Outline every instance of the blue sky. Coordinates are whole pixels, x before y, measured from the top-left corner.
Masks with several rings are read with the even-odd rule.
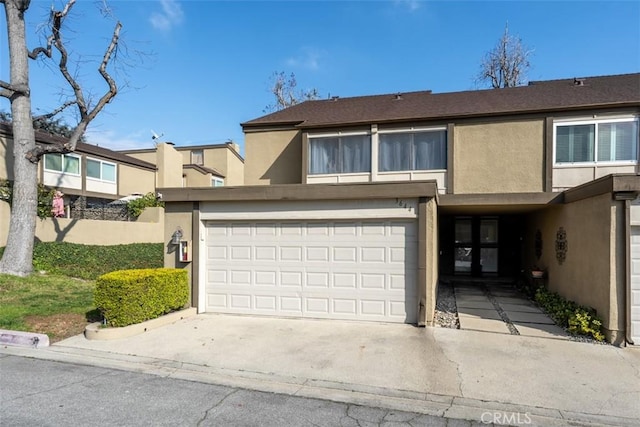
[[[640,72],[640,1],[494,1],[307,1],[119,0],[110,2],[114,16],[123,23],[119,65],[115,75],[123,90],[90,127],[86,140],[111,149],[152,148],[151,129],[179,146],[221,143],[231,139],[243,146],[241,123],[261,116],[274,97],[269,92],[270,77],[276,70],[295,74],[300,89],[316,88],[322,97],[337,95],[341,97],[426,90],[437,92],[463,91],[476,88],[474,81],[482,56],[496,44],[508,22],[510,33],[519,36],[532,53],[528,81]],[[116,21],[100,16],[93,0],[79,0],[67,24],[69,40],[76,58],[81,58],[79,75],[87,88],[98,94],[104,89],[97,75],[95,60],[101,57]],[[31,63],[33,108],[37,112],[46,112],[58,106],[63,83],[49,64],[41,61]],[[33,0],[27,15],[30,47],[35,47],[38,41],[35,29],[45,20],[52,1]],[[9,80],[5,21],[0,18],[0,79]],[[8,100],[0,98],[0,109],[9,110]]]

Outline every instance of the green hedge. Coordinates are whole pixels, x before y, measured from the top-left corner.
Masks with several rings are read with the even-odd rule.
[[[189,289],[187,274],[186,270],[176,269],[159,268],[158,269],[124,270],[104,274],[97,279],[94,297],[94,303],[103,316],[108,326],[121,327],[146,321],[185,307],[188,301]]]
[[[94,280],[101,275],[113,271],[131,269],[158,268],[163,267],[163,243],[144,243],[121,245],[102,246],[96,245],[88,245],[60,242],[42,242],[35,245],[34,252],[34,270],[39,271],[46,271],[51,274],[58,274],[90,280]]]

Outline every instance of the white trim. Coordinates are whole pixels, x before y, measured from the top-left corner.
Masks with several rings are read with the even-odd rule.
[[[595,115],[587,117],[583,116],[582,117],[560,118],[555,118],[554,123],[564,124],[568,123],[573,124],[590,124],[596,121],[613,122],[622,122],[626,121],[637,120],[638,116],[633,114],[621,115],[616,114],[611,116],[601,115]]]
[[[100,178],[91,177],[86,174],[86,179],[88,180],[107,183],[113,184],[117,184],[118,180],[118,164],[97,158],[87,157],[87,163],[89,160],[101,163],[100,164]],[[114,166],[114,179],[113,181],[102,178],[103,173],[102,168],[102,164],[106,164]],[[88,173],[88,166],[87,171]]]
[[[309,139],[328,138],[335,137],[352,136],[371,135],[371,133],[368,129],[367,131],[348,131],[344,132],[340,131],[327,133],[307,133],[307,138]]]
[[[43,162],[43,171],[54,173],[61,175],[80,176],[82,175],[82,157],[78,155],[67,153],[68,154],[60,153],[45,153],[45,158]],[[63,160],[62,161],[62,170],[50,169],[46,167],[46,155],[61,155]],[[64,158],[69,157],[74,158],[78,160],[78,167],[79,173],[74,173],[65,171]]]
[[[250,221],[261,220],[325,220],[329,217],[333,220],[350,219],[390,219],[417,218],[418,199],[377,199],[373,200],[310,201],[284,201],[262,202],[204,202],[201,206],[201,221],[220,220]]]
[[[632,160],[628,160],[612,161],[613,160],[598,161],[598,124],[621,123],[634,122],[638,123],[640,128],[640,123],[639,116],[635,115],[613,116],[608,116],[599,117],[595,115],[591,118],[566,118],[555,120],[553,124],[553,167],[592,167],[596,165],[601,166],[634,165],[638,163],[639,156],[638,151],[640,148],[640,137],[638,137],[636,148],[636,159]],[[594,125],[594,143],[593,150],[594,160],[582,162],[557,162],[557,127],[578,126],[580,125]]]
[[[383,134],[406,133],[422,133],[434,131],[447,131],[447,126],[435,126],[433,127],[413,127],[394,129],[390,129],[378,130],[378,133]]]

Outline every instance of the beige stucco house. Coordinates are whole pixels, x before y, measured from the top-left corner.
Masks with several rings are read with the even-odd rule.
[[[156,183],[155,177],[156,169],[154,164],[108,149],[85,143],[78,143],[75,151],[67,154],[45,154],[39,164],[39,182],[47,186],[61,190],[69,197],[83,196],[89,198],[105,200],[113,200],[136,193],[143,194],[155,191]],[[13,180],[13,143],[11,126],[0,122],[0,179]],[[42,132],[36,132],[36,140],[38,144],[60,144],[64,142],[63,138],[55,136]]]
[[[638,156],[640,104],[640,73],[537,82],[521,87],[448,93],[416,92],[310,101],[243,123],[245,138],[244,186],[232,188],[163,190],[166,205],[165,242],[181,230],[184,242],[166,255],[165,265],[188,268],[192,276],[192,304],[201,312],[213,312],[432,324],[439,281],[460,278],[516,279],[527,275],[534,267],[547,271],[547,286],[567,298],[596,309],[610,342],[640,344],[640,214]]]
[[[121,151],[122,153],[158,165],[158,187],[172,187],[171,183],[180,183],[176,186],[187,187],[211,187],[244,185],[244,160],[240,153],[239,146],[232,142],[228,143],[192,146],[176,146],[171,143],[160,143],[153,149],[138,149]]]

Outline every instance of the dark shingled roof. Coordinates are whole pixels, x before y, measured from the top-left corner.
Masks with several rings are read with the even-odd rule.
[[[640,106],[640,73],[630,74],[532,82],[528,86],[435,94],[427,91],[307,101],[285,109],[241,124],[244,130],[256,127],[286,125],[304,128],[351,124],[382,123],[386,122],[491,116],[541,112],[565,111],[604,107]]]
[[[119,163],[126,164],[152,170],[156,170],[156,165],[109,149],[86,143],[78,142],[74,151],[96,156],[115,161]],[[35,131],[36,142],[42,144],[63,144],[68,140],[60,136],[50,134],[40,131]],[[4,123],[0,123],[0,133],[8,135],[12,135],[12,128],[10,124]]]

